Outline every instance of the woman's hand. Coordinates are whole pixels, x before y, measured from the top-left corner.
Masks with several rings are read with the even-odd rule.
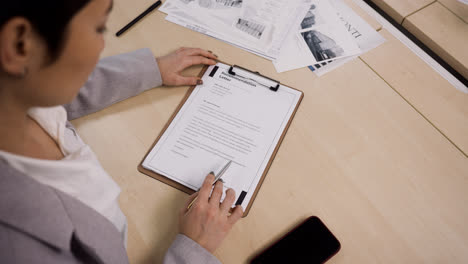
[[[235,192],[231,189],[227,190],[225,200],[221,204],[220,201],[223,190],[223,183],[220,181],[217,182],[210,197],[210,193],[212,188],[212,184],[215,178],[214,174],[209,174],[205,179],[203,184],[199,192],[192,195],[180,212],[180,232],[193,240],[212,253],[216,250],[233,226],[243,215],[243,210],[241,206],[237,206],[231,214],[229,212],[235,199]],[[198,198],[190,209],[186,209],[193,199],[198,196]]]
[[[182,76],[181,72],[190,66],[202,64],[205,65],[212,65],[216,64],[217,56],[208,51],[196,48],[181,48],[176,51],[167,55],[162,57],[156,58],[160,71],[164,85],[173,86],[194,85],[198,84],[202,84],[201,78],[196,77],[190,77]]]

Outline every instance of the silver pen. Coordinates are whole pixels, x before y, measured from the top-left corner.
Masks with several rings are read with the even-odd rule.
[[[216,184],[216,182],[220,180],[223,175],[227,170],[230,166],[232,162],[232,160],[230,160],[221,170],[215,177],[214,182],[213,180],[212,186]],[[197,200],[198,196],[196,197],[195,197],[193,201],[188,205],[187,210],[189,210],[195,202]]]

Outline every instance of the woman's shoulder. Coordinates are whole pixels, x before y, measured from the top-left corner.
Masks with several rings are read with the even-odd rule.
[[[20,249],[28,254],[34,252],[34,259],[51,259],[46,263],[76,263],[73,255],[71,245],[72,239],[76,234],[80,239],[81,243],[96,250],[98,257],[106,263],[129,263],[119,232],[108,220],[101,216],[97,212],[70,196],[35,180],[12,167],[4,160],[0,158],[0,211],[0,260],[21,256],[12,255],[11,247]],[[13,259],[12,263],[28,263],[27,259]]]
[[[58,258],[61,253],[51,251],[54,248],[69,251],[69,243],[73,233],[73,226],[60,211],[62,207],[60,200],[55,197],[53,191],[40,183],[25,175],[11,166],[4,160],[0,158],[0,199],[2,202],[0,205],[0,237],[7,238],[4,240],[0,239],[0,247],[1,259],[11,259],[15,263],[26,263],[28,259],[23,259],[22,255],[28,255],[33,254],[39,260],[43,257],[50,258],[57,254]],[[8,248],[20,248],[29,254],[14,254],[8,250]]]

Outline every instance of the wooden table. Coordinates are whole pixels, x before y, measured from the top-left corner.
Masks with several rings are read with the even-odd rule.
[[[468,263],[468,257],[468,107],[468,95],[458,91],[429,68],[415,56],[400,57],[411,52],[384,30],[380,31],[389,41],[377,49],[319,78],[306,68],[278,75],[271,62],[221,42],[165,21],[163,13],[154,13],[119,39],[109,33],[104,56],[111,55],[149,46],[157,57],[183,46],[206,48],[219,55],[221,60],[251,68],[304,91],[305,97],[285,139],[248,216],[238,223],[215,254],[224,263],[246,263],[250,257],[310,215],[316,215],[322,219],[342,243],[342,249],[329,263]],[[96,152],[103,166],[122,188],[120,204],[129,221],[128,253],[131,263],[160,263],[177,232],[177,213],[187,198],[186,194],[137,172],[136,167],[163,127],[186,92],[188,87],[170,88],[161,87],[155,89],[73,122],[83,138]],[[110,32],[115,32],[151,4],[153,0],[130,1],[116,0],[109,24]],[[186,72],[195,75],[201,68],[194,67]],[[403,60],[402,66],[393,64],[399,58]]]

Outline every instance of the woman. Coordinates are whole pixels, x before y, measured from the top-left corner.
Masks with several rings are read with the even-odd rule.
[[[117,201],[120,189],[104,170],[91,150],[80,138],[68,120],[88,114],[156,86],[164,85],[191,85],[202,82],[199,78],[182,76],[180,72],[187,67],[197,64],[214,65],[216,57],[209,52],[198,49],[180,49],[176,52],[160,58],[154,58],[149,50],[139,50],[132,53],[106,58],[98,63],[99,55],[104,46],[103,35],[107,18],[112,6],[112,0],[45,0],[41,1],[25,0],[3,2],[0,11],[0,256],[2,263],[127,263],[128,259],[125,251],[126,220],[119,207]],[[225,200],[221,203],[222,183],[216,183],[210,198],[212,175],[207,175],[196,202],[188,211],[187,206],[195,196],[190,197],[180,214],[180,231],[165,257],[165,263],[219,263],[212,254],[242,214],[242,207],[237,207],[232,214],[228,213],[235,196],[233,190],[228,190]]]

